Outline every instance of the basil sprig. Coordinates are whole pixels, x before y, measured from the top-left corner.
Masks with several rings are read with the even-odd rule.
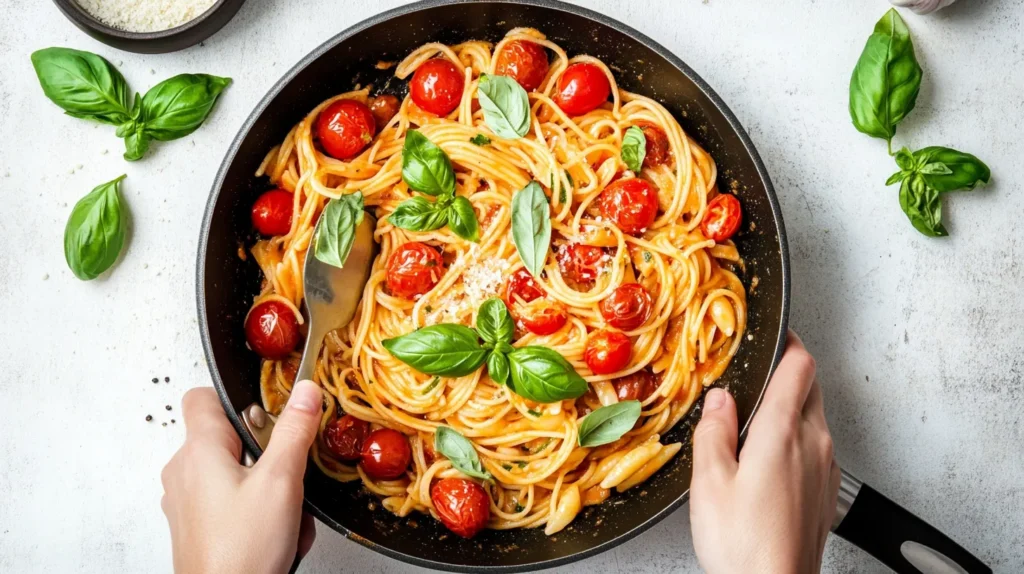
[[[506,139],[517,139],[524,136],[529,132],[531,115],[528,94],[517,81],[506,76],[498,76],[486,74],[481,74],[478,84],[478,100],[483,111],[485,123],[499,136]]]
[[[532,180],[526,187],[515,193],[512,199],[512,227],[513,239],[518,253],[528,271],[535,276],[539,276],[544,266],[550,246],[551,230],[550,212],[548,199],[541,186]]]
[[[432,196],[454,195],[455,189],[455,179],[454,170],[448,156],[441,148],[434,144],[418,130],[409,130],[406,134],[402,152],[402,178],[410,189]]]
[[[987,184],[990,179],[990,171],[986,164],[973,155],[948,148],[931,146],[912,153],[905,147],[898,151],[894,157],[900,169],[887,180],[886,185],[900,183],[899,198],[901,207],[914,227],[924,235],[938,237],[949,235],[942,223],[942,193],[975,189],[979,185]]]
[[[361,192],[358,192],[330,200],[324,209],[315,230],[313,249],[314,256],[320,261],[339,268],[343,267],[353,245],[356,229],[362,221],[364,215],[363,206],[363,196]]]
[[[510,343],[514,336],[515,325],[503,301],[496,298],[491,298],[484,302],[478,311],[477,322],[477,329],[482,339],[493,346],[500,342]]]
[[[113,180],[98,186],[76,203],[67,221],[64,237],[64,248],[67,264],[76,277],[82,280],[91,280],[110,268],[117,259],[123,246],[126,232],[126,218],[122,211],[119,193],[119,184],[127,175],[121,175]]]
[[[621,151],[621,157],[623,161],[631,171],[638,172],[641,170],[646,153],[646,138],[641,128],[636,126],[632,126],[625,131]]]
[[[468,476],[485,480],[492,480],[493,476],[484,468],[476,451],[471,441],[450,427],[440,425],[435,432],[434,450],[447,457],[455,468]]]
[[[578,442],[581,447],[596,447],[616,441],[632,428],[641,415],[641,403],[636,400],[629,400],[601,407],[584,417],[579,425]]]

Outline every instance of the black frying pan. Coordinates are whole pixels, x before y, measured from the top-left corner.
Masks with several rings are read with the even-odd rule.
[[[404,95],[405,85],[373,65],[380,60],[399,60],[422,43],[436,41],[453,44],[470,39],[498,40],[512,27],[537,27],[572,55],[584,53],[601,58],[615,71],[620,87],[658,99],[716,159],[722,188],[735,190],[743,205],[746,225],[736,240],[747,267],[742,279],[748,288],[748,337],[719,383],[728,386],[735,397],[744,433],[783,349],[786,335],[790,287],[787,243],[779,206],[763,164],[745,132],[723,102],[698,75],[671,52],[629,27],[589,10],[549,0],[499,1],[429,0],[383,13],[340,33],[299,62],[263,98],[232,143],[213,186],[200,237],[197,270],[199,325],[212,378],[228,415],[248,450],[259,455],[260,448],[244,428],[239,412],[259,399],[259,358],[246,347],[242,323],[260,281],[257,264],[237,257],[239,245],[251,245],[255,239],[249,219],[250,204],[270,184],[252,176],[267,151],[282,140],[290,128],[323,99],[371,82],[377,90]],[[306,508],[320,520],[355,541],[391,557],[422,566],[459,571],[517,571],[566,564],[612,548],[652,526],[687,501],[691,474],[691,454],[688,448],[644,485],[615,496],[603,505],[586,508],[568,528],[550,538],[540,529],[483,532],[469,542],[451,534],[428,516],[394,517],[356,483],[341,484],[323,475],[312,464],[306,479]],[[689,443],[698,408],[668,435],[668,440]]]

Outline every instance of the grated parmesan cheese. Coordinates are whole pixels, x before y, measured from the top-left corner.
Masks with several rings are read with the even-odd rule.
[[[177,27],[200,16],[214,4],[217,0],[76,0],[79,6],[102,23],[115,28],[131,32],[155,32]]]
[[[510,263],[504,259],[493,257],[471,263],[463,272],[459,282],[433,305],[434,310],[426,316],[426,325],[442,323],[461,323],[468,324],[469,319],[473,314],[487,299],[498,296],[504,275]]]

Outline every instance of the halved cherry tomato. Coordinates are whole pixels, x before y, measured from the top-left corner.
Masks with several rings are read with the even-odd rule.
[[[385,94],[372,98],[369,107],[371,112],[374,117],[376,128],[378,131],[384,128],[399,111],[401,104],[396,96]]]
[[[415,104],[422,109],[438,116],[446,116],[456,108],[461,100],[464,86],[464,77],[462,71],[447,59],[436,58],[427,61],[420,65],[415,72],[410,83],[410,94]]]
[[[476,482],[462,478],[445,478],[436,482],[431,489],[431,498],[435,512],[443,524],[452,532],[464,538],[471,538],[485,527],[490,517],[490,498],[485,490]]]
[[[584,355],[585,362],[592,372],[599,375],[614,373],[623,369],[628,365],[631,354],[632,344],[629,338],[619,331],[599,330],[591,334],[587,342]]]
[[[322,435],[324,445],[331,454],[340,460],[349,462],[360,460],[362,447],[371,430],[370,423],[347,414],[328,424],[324,429]]]
[[[292,309],[280,301],[270,300],[261,303],[252,308],[246,318],[244,327],[247,341],[251,349],[266,359],[280,359],[285,357],[295,348],[299,341],[299,328],[297,320]]]
[[[497,57],[495,69],[496,74],[510,77],[514,79],[528,92],[537,89],[549,71],[549,63],[548,56],[543,46],[533,42],[518,40],[514,40],[507,43]]]
[[[285,235],[290,231],[293,213],[293,194],[281,189],[275,189],[266,192],[259,196],[253,205],[251,215],[253,225],[260,234],[267,236],[274,236]]]
[[[600,195],[597,200],[599,211],[604,218],[612,222],[625,233],[632,235],[636,235],[645,231],[655,220],[657,216],[658,206],[657,190],[649,182],[636,178],[618,180],[610,184]]]
[[[582,244],[572,243],[563,246],[555,256],[562,274],[576,283],[585,284],[595,280],[599,271],[598,266],[605,254],[603,248]]]
[[[361,451],[361,465],[365,473],[373,478],[383,480],[393,480],[403,475],[411,460],[411,450],[408,440],[405,435],[395,430],[387,428],[383,428],[372,432],[364,441]]]
[[[709,202],[706,213],[701,223],[701,228],[705,236],[717,242],[722,242],[732,237],[738,230],[742,220],[742,208],[736,196],[731,194],[720,194]]]
[[[653,302],[650,294],[645,287],[636,283],[628,283],[620,286],[599,304],[599,309],[606,322],[613,327],[626,331],[630,331],[638,328],[644,324],[650,316]]]
[[[617,379],[613,383],[619,401],[635,400],[644,401],[658,388],[658,382],[656,377],[650,370],[645,369]]]
[[[334,102],[321,112],[316,121],[316,132],[320,142],[327,154],[336,159],[345,160],[355,157],[371,142],[376,132],[375,119],[369,107],[355,100],[343,99]]]
[[[557,85],[557,92],[554,99],[555,103],[569,116],[577,116],[585,114],[597,108],[607,100],[610,94],[610,86],[609,81],[603,70],[595,64],[583,62],[569,65],[559,78]]]
[[[643,167],[654,167],[668,162],[669,158],[670,148],[666,133],[658,126],[650,122],[640,121],[636,126],[641,128],[646,140],[645,155],[643,163]]]
[[[510,309],[520,300],[525,303],[529,303],[536,299],[545,295],[544,291],[537,284],[534,278],[526,268],[520,268],[510,276],[506,284],[505,297],[505,302]]]
[[[387,267],[386,285],[391,295],[407,299],[414,300],[434,287],[440,279],[444,272],[442,256],[437,250],[426,244],[419,242],[408,242],[398,247],[388,260]]]

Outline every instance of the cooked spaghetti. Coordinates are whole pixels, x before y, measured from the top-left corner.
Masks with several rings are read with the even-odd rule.
[[[372,86],[334,96],[313,109],[267,156],[256,175],[265,176],[291,201],[289,221],[250,249],[266,277],[254,306],[272,302],[302,325],[303,263],[314,237],[314,227],[329,200],[358,192],[377,221],[374,237],[381,245],[355,317],[348,326],[329,334],[313,378],[325,391],[320,437],[310,455],[322,472],[340,481],[359,481],[393,513],[431,512],[464,537],[436,506],[430,490],[442,479],[467,477],[434,448],[435,431],[443,424],[470,440],[490,480],[472,479],[487,492],[485,527],[497,529],[545,527],[548,535],[563,529],[584,506],[599,503],[648,479],[679,452],[681,443],[661,444],[662,437],[687,414],[700,392],[722,374],[739,347],[747,321],[744,287],[735,273],[743,263],[730,237],[739,224],[739,212],[715,206],[718,198],[736,199],[717,189],[715,163],[659,102],[618,89],[612,72],[599,60],[586,56],[571,57],[536,30],[515,29],[497,43],[425,44],[396,65],[395,76],[404,80],[426,65],[458,69],[462,86],[449,113],[434,114],[415,102],[420,86],[377,120],[381,123],[343,161],[332,156],[317,120],[334,103],[350,100],[377,111],[387,103],[371,96]],[[512,347],[543,346],[558,352],[587,382],[589,390],[577,399],[534,403],[493,380],[484,366],[465,376],[439,377],[422,373],[391,355],[381,342],[436,324],[475,325],[480,306],[491,297],[505,300],[517,322]],[[402,155],[407,135],[415,129],[446,153],[455,171],[455,196],[468,198],[479,224],[479,242],[464,239],[448,226],[421,232],[396,227],[389,218],[401,203],[419,195],[402,178]],[[398,430],[409,443],[412,458],[395,479],[373,477],[364,464],[336,457],[328,446],[343,414],[352,415],[345,440],[364,440],[367,428]],[[512,231],[512,197],[537,181],[550,202],[551,244],[536,275],[525,270]],[[480,74],[514,76],[529,92],[529,127],[525,137],[510,139],[495,134],[478,102]],[[597,408],[632,399],[641,401],[640,420],[615,441],[596,447],[579,446],[580,419]],[[300,357],[293,340],[275,359],[263,359],[260,382],[264,406],[273,414],[284,408]],[[389,285],[390,259],[408,244],[425,244],[439,261],[411,294]],[[610,86],[609,93],[585,114],[571,98],[595,92],[567,84],[567,68],[577,78]],[[643,168],[632,172],[623,158],[628,129],[636,125],[646,135]],[[657,207],[641,229],[629,229],[645,197],[628,193],[641,187],[655,192]],[[621,320],[612,301],[627,312],[640,312],[640,323]],[[618,362],[624,339],[628,361]],[[609,188],[625,192],[610,198]]]

